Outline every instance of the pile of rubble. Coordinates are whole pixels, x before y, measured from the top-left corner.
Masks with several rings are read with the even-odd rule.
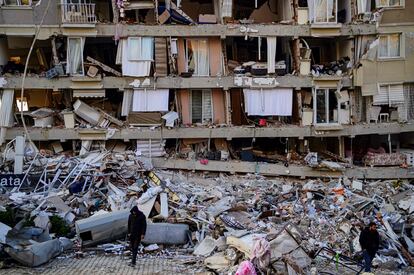
[[[100,152],[91,153],[82,158],[59,155],[45,156],[38,153],[26,159],[23,178],[13,187],[3,187],[0,199],[0,247],[13,259],[26,266],[39,266],[69,248],[80,254],[88,245],[107,252],[123,253],[126,245],[127,221],[130,207],[137,205],[149,220],[142,251],[158,255],[171,256],[194,254],[199,265],[222,274],[226,273],[251,274],[284,272],[304,274],[333,269],[348,271],[361,271],[361,250],[358,240],[362,227],[372,220],[378,221],[381,238],[380,250],[373,265],[394,270],[413,266],[414,244],[414,200],[413,185],[407,181],[396,180],[369,182],[345,178],[327,180],[301,180],[263,177],[258,175],[230,176],[222,174],[201,174],[154,170],[149,159],[142,158],[132,151],[122,153]]]

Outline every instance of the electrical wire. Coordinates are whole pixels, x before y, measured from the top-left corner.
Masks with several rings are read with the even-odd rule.
[[[24,119],[23,108],[24,87],[27,73],[28,66],[33,49],[36,41],[39,35],[41,27],[43,24],[45,18],[50,6],[51,0],[48,0],[48,2],[41,19],[40,23],[37,27],[34,38],[31,45],[28,55],[26,59],[23,75],[22,82],[20,98],[21,100],[20,105],[21,103],[20,114],[24,130],[27,138],[30,144],[33,144]]]

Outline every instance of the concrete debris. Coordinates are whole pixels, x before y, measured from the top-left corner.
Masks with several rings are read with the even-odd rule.
[[[51,259],[59,255],[62,251],[66,250],[71,249],[72,245],[71,241],[65,238],[60,239],[55,239],[47,241],[40,243],[35,243],[30,245],[22,250],[15,249],[11,247],[6,247],[5,251],[15,260],[22,264],[26,266],[33,267],[38,266],[47,262]]]
[[[5,224],[0,222],[0,242],[1,244],[5,244],[6,242],[6,238],[7,234],[12,228]]]
[[[208,256],[217,248],[216,241],[216,240],[209,236],[207,236],[195,249],[193,254],[195,255],[202,256]]]
[[[61,235],[71,237],[70,244],[74,244],[76,255],[90,249],[107,253],[123,254],[128,244],[126,240],[128,215],[131,208],[137,205],[147,218],[147,228],[141,253],[159,256],[187,254],[197,258],[200,265],[220,273],[258,274],[273,273],[277,271],[293,274],[310,274],[311,270],[323,273],[340,264],[345,271],[361,270],[361,248],[357,239],[363,227],[370,221],[376,220],[381,237],[381,246],[374,263],[381,268],[395,267],[404,268],[413,264],[414,240],[414,205],[413,186],[409,181],[401,180],[369,181],[351,178],[301,180],[289,178],[272,178],[256,175],[197,174],[153,169],[150,159],[137,155],[135,151],[111,152],[88,152],[84,156],[72,157],[41,154],[26,157],[23,167],[25,180],[18,186],[5,187],[5,194],[0,195],[2,216],[12,210],[20,220],[0,220],[0,242],[10,257],[23,265],[37,266],[50,260],[63,252]],[[309,153],[307,161],[310,166],[320,167],[323,161],[319,161],[317,153]],[[68,228],[58,232],[57,228]]]

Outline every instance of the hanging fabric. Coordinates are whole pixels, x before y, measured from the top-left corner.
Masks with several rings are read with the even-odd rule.
[[[250,116],[270,116],[274,115],[281,116],[292,116],[293,93],[293,89],[289,88],[277,88],[275,89],[244,89],[245,108],[245,112]]]
[[[188,68],[194,68],[194,76],[209,76],[209,58],[208,39],[191,39],[187,41],[187,64]]]
[[[233,0],[223,0],[222,3],[222,12],[221,14],[222,18],[227,17],[232,17],[232,14]]]
[[[262,37],[258,37],[258,60],[261,61],[261,49],[262,41]]]
[[[129,112],[130,113],[132,105],[133,91],[131,90],[125,90],[123,93],[123,100],[122,105],[121,116],[128,116]]]
[[[357,0],[357,10],[358,14],[363,14],[371,10],[371,4],[370,2],[372,1],[362,0]]]
[[[276,50],[277,42],[276,37],[267,37],[267,65],[268,73],[270,74],[275,73],[275,68]]]
[[[153,47],[154,41],[152,37],[131,37],[126,40],[121,40],[118,49],[116,62],[118,63],[121,59],[122,67],[122,75],[127,76],[141,77],[150,75],[151,65],[153,61]]]
[[[133,94],[132,111],[135,112],[149,112],[168,111],[168,107],[169,89],[157,89],[153,90],[145,89],[135,89]]]
[[[83,53],[84,41],[86,41],[82,38],[78,38],[68,37],[67,44],[67,60],[66,73],[72,75],[84,75],[83,60]]]

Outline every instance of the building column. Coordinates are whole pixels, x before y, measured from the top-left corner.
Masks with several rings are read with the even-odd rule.
[[[342,137],[338,137],[339,147],[339,156],[343,158],[345,158],[345,138],[341,136]]]
[[[225,94],[225,105],[226,123],[227,125],[231,125],[232,124],[231,113],[231,104],[230,99],[231,101],[230,92],[229,90],[224,90]]]

